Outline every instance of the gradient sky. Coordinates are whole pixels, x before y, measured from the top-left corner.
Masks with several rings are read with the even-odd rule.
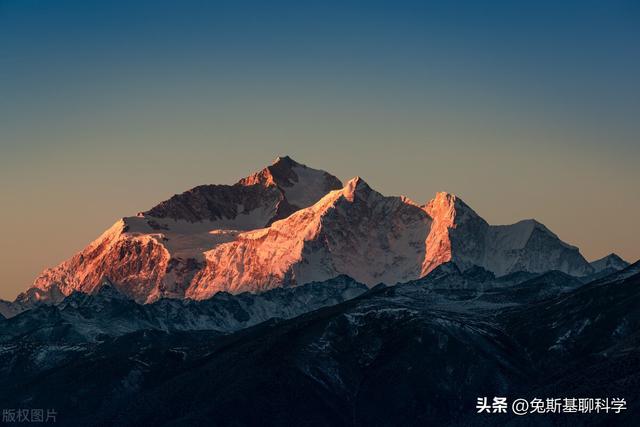
[[[456,193],[491,223],[510,223],[523,218],[537,218],[590,259],[615,251],[630,261],[640,258],[640,6],[638,1],[364,1],[270,2],[258,1],[70,1],[0,0],[0,227],[0,298],[14,298],[45,266],[53,266],[86,245],[120,217],[133,214],[200,183],[231,183],[286,153],[305,164],[330,171],[343,180],[358,175],[383,194],[404,194],[422,203],[441,190]]]

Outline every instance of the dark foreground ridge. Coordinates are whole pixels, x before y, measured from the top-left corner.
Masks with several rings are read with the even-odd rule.
[[[50,341],[45,330],[7,337],[0,347],[0,400],[6,407],[56,407],[60,425],[308,425],[312,426],[419,425],[632,425],[639,418],[640,384],[640,266],[637,262],[624,270],[585,285],[570,276],[554,271],[542,275],[516,274],[497,279],[475,268],[462,272],[445,264],[424,279],[392,287],[378,286],[366,292],[355,292],[346,299],[287,320],[272,319],[240,331],[147,329],[123,333],[110,332],[84,341],[75,333],[63,335],[74,327],[60,314],[84,306],[42,307],[37,322],[58,338]],[[624,397],[629,407],[623,414],[513,416],[509,414],[476,414],[475,403],[479,396],[536,397]],[[334,285],[342,289],[361,289],[343,276]],[[103,312],[115,311],[107,304],[92,310],[96,323]],[[0,324],[28,318],[29,311]],[[135,312],[135,319],[146,319],[148,312]],[[77,330],[90,323],[86,319],[75,325]],[[294,299],[301,301],[308,297],[301,293]],[[123,302],[112,294],[110,302]]]

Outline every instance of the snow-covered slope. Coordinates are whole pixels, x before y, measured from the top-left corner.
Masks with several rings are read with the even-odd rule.
[[[298,285],[346,274],[370,286],[383,282],[393,284],[423,277],[442,263],[453,262],[463,271],[477,265],[499,276],[521,271],[538,273],[553,270],[577,276],[591,275],[595,269],[580,254],[578,249],[563,242],[543,225],[532,219],[504,226],[491,226],[457,196],[442,192],[422,207],[404,197],[386,197],[373,190],[360,178],[354,178],[343,187],[338,179],[324,171],[310,168],[283,156],[266,168],[232,185],[212,185],[200,186],[172,198],[137,216],[123,218],[82,251],[56,267],[45,271],[35,281],[34,286],[18,297],[19,311],[39,302],[57,303],[74,291],[95,292],[103,277],[109,277],[120,292],[139,302],[152,302],[162,298],[183,298],[206,299],[218,292],[255,292],[282,286]]]
[[[342,189],[331,192],[314,205],[299,211],[284,220],[274,222],[271,227],[239,234],[234,241],[222,244],[206,253],[206,267],[198,273],[186,295],[195,299],[207,298],[220,291],[235,292],[264,290],[280,286],[287,286],[328,279],[339,274],[346,274],[365,284],[394,283],[419,277],[422,261],[425,255],[425,240],[429,232],[431,220],[425,211],[405,198],[384,196],[374,191],[360,178],[353,178]]]

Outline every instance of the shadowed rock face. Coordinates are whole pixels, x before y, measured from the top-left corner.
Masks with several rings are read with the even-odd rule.
[[[277,158],[273,164],[254,174],[242,179],[234,185],[205,185],[196,187],[184,193],[177,195],[147,211],[142,215],[160,218],[169,218],[194,222],[207,220],[211,221],[236,218],[240,214],[266,208],[270,209],[273,214],[266,222],[252,224],[248,229],[265,227],[277,219],[284,218],[299,209],[309,206],[317,201],[330,191],[341,188],[342,184],[336,177],[324,171],[313,169],[298,163],[287,156],[282,158]]]
[[[275,208],[284,198],[283,194],[275,187],[256,184],[254,185],[205,185],[196,187],[184,193],[177,195],[141,214],[148,217],[163,218],[170,218],[176,220],[185,220],[189,222],[212,221],[227,219],[232,219],[245,212],[250,212],[268,205],[275,213]],[[267,224],[255,223],[251,227],[258,228]]]

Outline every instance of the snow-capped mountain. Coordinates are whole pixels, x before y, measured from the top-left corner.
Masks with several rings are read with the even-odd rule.
[[[326,280],[344,273],[370,286],[380,283],[393,284],[421,278],[443,263],[454,262],[462,271],[477,265],[499,276],[520,271],[540,273],[554,269],[577,277],[592,274],[594,269],[582,256],[577,248],[563,242],[545,226],[534,220],[526,220],[511,225],[491,226],[457,196],[442,192],[423,206],[404,197],[387,197],[373,190],[360,178],[354,178],[345,185],[329,173],[307,167],[284,156],[266,168],[232,185],[204,185],[175,196],[136,216],[122,218],[82,251],[58,266],[42,273],[27,292],[20,295],[11,310],[20,311],[39,302],[58,302],[75,291],[91,293],[98,288],[103,277],[109,277],[119,291],[138,302],[147,303],[163,298],[206,299],[221,291],[236,293],[262,291],[273,288]]]
[[[265,227],[275,220],[312,204],[331,190],[341,188],[341,182],[334,176],[298,163],[287,157],[279,157],[273,164],[233,185],[212,185],[200,186],[172,198],[137,216],[122,218],[81,252],[54,268],[46,270],[35,280],[33,288],[38,291],[19,295],[18,300],[27,303],[43,301],[57,302],[74,291],[92,293],[105,275],[112,279],[120,291],[139,302],[151,302],[163,297],[182,298],[194,276],[203,266],[203,253],[221,243],[233,240],[240,231]]]

